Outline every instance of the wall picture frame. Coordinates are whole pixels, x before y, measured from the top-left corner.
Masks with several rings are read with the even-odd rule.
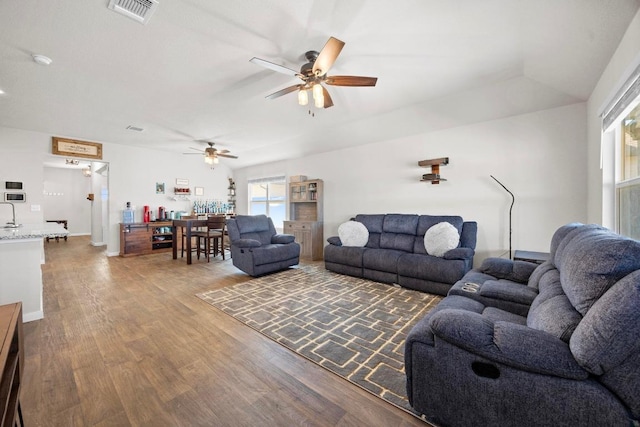
[[[189,180],[187,179],[180,178],[176,178],[176,185],[178,186],[182,186],[184,187],[189,186]]]
[[[194,187],[194,195],[197,196],[203,196],[204,194],[204,188],[202,187]]]
[[[102,160],[102,144],[100,143],[91,142],[59,137],[52,137],[52,154],[58,155]]]
[[[156,185],[156,194],[165,194],[165,185],[166,184],[157,182]]]

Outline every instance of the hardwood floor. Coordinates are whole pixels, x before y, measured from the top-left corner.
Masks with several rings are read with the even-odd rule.
[[[104,248],[90,246],[88,237],[72,237],[67,241],[45,243],[46,262],[43,266],[45,319],[25,324],[25,373],[22,392],[22,404],[26,426],[361,426],[427,426],[423,422],[293,353],[198,299],[196,293],[245,281],[251,278],[234,268],[230,260],[200,260],[188,267],[184,259],[172,260],[170,253],[127,258],[105,256]]]

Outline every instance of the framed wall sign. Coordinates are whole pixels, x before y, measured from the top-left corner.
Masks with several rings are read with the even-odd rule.
[[[189,185],[189,181],[188,179],[176,178],[176,185],[181,186],[187,186]]]
[[[194,190],[195,196],[203,196],[204,194],[204,188],[202,187],[194,187]]]
[[[65,138],[52,137],[52,154],[68,156],[79,157],[94,159],[102,159],[102,144]]]

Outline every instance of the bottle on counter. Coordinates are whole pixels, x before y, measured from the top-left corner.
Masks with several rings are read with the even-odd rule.
[[[128,224],[134,223],[135,221],[135,214],[134,216],[135,211],[131,206],[131,202],[126,202],[126,207],[123,211],[123,223]]]

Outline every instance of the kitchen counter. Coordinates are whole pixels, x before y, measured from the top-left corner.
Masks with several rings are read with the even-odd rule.
[[[17,228],[0,228],[0,242],[7,240],[41,239],[47,237],[61,237],[68,236],[69,232],[61,224],[55,223],[38,223],[36,224],[24,224]]]
[[[44,237],[63,237],[69,235],[68,231],[62,225],[55,223],[39,223],[37,224],[25,224],[17,228],[0,228],[0,272],[0,304],[6,304],[22,302],[23,308],[23,321],[27,322],[44,318],[43,305],[43,286],[41,265],[45,263],[44,246]]]

